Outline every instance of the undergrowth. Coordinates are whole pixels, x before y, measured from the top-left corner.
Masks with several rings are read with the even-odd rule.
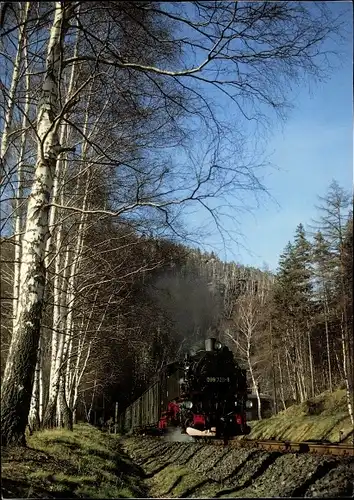
[[[40,431],[27,438],[27,448],[14,447],[3,449],[2,454],[2,488],[4,497],[61,498],[124,498],[145,497],[146,493],[142,484],[142,475],[140,469],[132,464],[120,447],[117,436],[105,434],[88,424],[79,424],[74,426],[73,432],[62,429]]]

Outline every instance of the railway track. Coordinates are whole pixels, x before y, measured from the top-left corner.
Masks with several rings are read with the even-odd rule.
[[[354,442],[344,443],[334,443],[327,441],[313,440],[298,442],[286,440],[277,440],[273,439],[265,440],[249,439],[245,438],[235,437],[226,440],[206,435],[204,436],[194,436],[190,442],[210,444],[219,446],[226,445],[233,447],[246,448],[256,448],[268,451],[278,451],[284,453],[308,453],[320,455],[328,455],[344,457],[354,457]],[[164,439],[168,434],[159,436],[150,434],[149,429],[145,429],[135,433],[135,435],[141,435],[148,439]],[[182,437],[187,435],[184,433],[174,439],[169,439],[169,441],[186,442]]]
[[[279,451],[283,453],[308,453],[320,455],[330,455],[344,457],[354,457],[354,442],[346,444],[342,443],[336,443],[316,441],[290,442],[286,440],[282,441],[273,439],[267,440],[257,440],[233,438],[226,440],[213,437],[200,437],[195,439],[191,442],[198,443],[212,444],[218,446],[223,446],[227,445],[232,447],[247,448],[256,448],[268,451]],[[143,434],[147,439],[163,439],[163,436],[150,436]],[[176,443],[181,440],[176,439]],[[183,439],[181,442],[185,442]]]
[[[256,448],[268,451],[279,451],[285,453],[312,453],[320,455],[330,455],[346,457],[354,457],[354,444],[344,444],[316,442],[297,442],[268,440],[263,440],[231,439],[227,441],[220,439],[215,439],[210,442],[216,445],[228,445],[233,447],[248,448]]]

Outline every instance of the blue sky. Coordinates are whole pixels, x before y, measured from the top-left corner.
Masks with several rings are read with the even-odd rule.
[[[292,95],[294,107],[284,125],[273,128],[265,153],[277,168],[268,168],[264,180],[269,192],[276,202],[264,199],[260,208],[253,210],[252,214],[239,215],[240,230],[245,237],[239,241],[245,248],[229,242],[224,250],[221,236],[215,233],[204,241],[204,245],[211,245],[222,260],[233,260],[245,265],[261,267],[265,264],[272,270],[276,269],[279,257],[288,241],[293,239],[296,227],[301,221],[306,227],[317,214],[315,207],[318,195],[324,195],[332,179],[336,179],[341,186],[349,191],[353,186],[353,65],[352,44],[349,37],[344,52],[341,67],[333,72],[330,79],[325,82],[313,84],[311,95],[306,84]],[[336,10],[342,9],[348,12],[348,29],[352,31],[352,8],[350,2],[338,3],[331,5]],[[333,43],[329,41],[328,47],[336,49]],[[233,228],[226,224],[227,229]]]

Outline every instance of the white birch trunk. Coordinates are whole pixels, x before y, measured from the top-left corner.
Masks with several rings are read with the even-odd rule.
[[[56,236],[55,246],[53,245],[51,236],[47,239],[46,254],[46,259],[45,264],[47,270],[50,264],[50,257],[56,252],[54,259],[54,281],[53,286],[54,292],[53,303],[54,301],[53,309],[51,358],[49,391],[53,385],[53,381],[55,369],[55,365],[58,348],[58,331],[60,320],[60,305],[62,292],[61,287],[61,274],[62,254],[61,250],[62,240],[62,227],[61,223],[57,229]],[[60,180],[64,178],[67,167],[67,162],[58,161],[57,164],[53,188],[53,202],[56,203],[59,201],[59,190]],[[56,207],[52,207],[49,225],[50,231],[54,231],[55,223],[55,219],[57,212]],[[61,139],[62,141],[66,135],[67,138],[67,126],[62,127]],[[62,191],[60,195],[61,200],[61,204],[64,204],[64,195]]]
[[[78,269],[80,268],[82,251],[84,242],[84,229],[87,218],[87,214],[81,213],[77,235],[77,239],[74,252],[70,273],[68,288],[68,299],[69,309],[66,322],[66,333],[70,340],[70,355],[68,356],[68,360],[66,378],[66,393],[68,397],[68,401],[70,402],[72,393],[71,388],[71,381],[72,377],[71,362],[72,340],[73,324],[73,311],[75,303],[75,283]],[[87,202],[89,191],[90,176],[88,173],[86,177],[85,190],[82,205],[83,210],[87,210]],[[86,114],[83,132],[85,136],[87,132],[89,113],[89,105],[86,110]],[[82,153],[82,164],[84,167],[84,162],[86,151],[88,145],[86,141],[85,141]],[[79,189],[80,176],[78,176],[78,191]]]
[[[66,323],[66,334],[70,340],[70,354],[72,351],[73,319],[73,313],[75,302],[75,283],[78,270],[80,267],[84,241],[84,228],[86,223],[87,217],[85,214],[81,214],[77,235],[78,233],[70,274],[68,288],[68,303],[70,304]],[[77,402],[77,386],[81,380],[81,376],[78,375],[78,370],[84,345],[84,341],[93,312],[94,305],[93,304],[88,322],[84,339],[80,339],[77,348],[78,349],[76,363],[74,371],[71,368],[71,354],[68,358],[68,361],[66,375],[67,377],[65,391],[67,395],[69,406],[72,410],[75,410]],[[90,175],[87,175],[85,186],[85,191],[82,206],[83,210],[86,210],[87,206],[87,201],[89,190]],[[83,158],[85,155],[85,150],[87,146],[87,142],[83,151]],[[73,396],[73,387],[75,383],[75,393]],[[95,304],[97,297],[97,290],[94,304]],[[85,129],[86,131],[87,122],[85,124]]]
[[[70,388],[73,372],[71,368],[71,363],[73,347],[73,335],[70,335],[69,340],[69,346],[68,351],[66,368],[65,381],[65,394],[67,395],[68,399],[68,405],[71,406],[70,403]]]
[[[39,429],[40,427],[39,407],[40,403],[40,377],[41,355],[41,349],[39,344],[38,350],[37,361],[35,369],[34,381],[33,386],[30,407],[29,416],[28,421],[31,432]]]
[[[56,362],[58,354],[60,330],[60,303],[62,291],[61,285],[62,281],[62,275],[61,264],[65,265],[65,261],[62,263],[62,254],[59,250],[62,240],[62,227],[60,226],[57,231],[56,236],[56,244],[57,254],[55,258],[54,267],[53,297],[53,314],[52,321],[51,344],[51,357],[48,392],[48,403],[53,397],[53,389],[56,370]]]
[[[90,341],[88,347],[85,359],[82,366],[80,371],[80,362],[83,354],[85,343],[85,339],[83,339],[80,345],[75,367],[75,374],[74,383],[72,387],[73,392],[72,401],[72,405],[71,407],[73,411],[75,411],[78,400],[79,387],[84,370],[85,371],[90,353],[91,351],[92,341]]]
[[[20,149],[17,172],[17,186],[15,204],[14,208],[15,214],[15,225],[14,230],[15,234],[14,241],[15,245],[14,262],[13,298],[13,332],[15,328],[17,312],[17,308],[20,292],[20,271],[22,252],[21,246],[22,242],[21,233],[23,224],[22,217],[23,178],[23,166],[26,150],[27,134],[26,129],[28,122],[28,117],[30,106],[29,92],[30,88],[30,78],[28,64],[28,56],[26,43],[24,44],[23,51],[26,68],[25,73],[25,100],[24,113],[22,125],[23,132],[22,132]]]
[[[328,304],[327,295],[325,291],[324,298],[324,316],[325,324],[326,342],[327,356],[328,370],[328,374],[329,386],[330,392],[333,392],[332,379],[331,357],[330,352],[329,334],[328,321]]]
[[[28,424],[31,432],[38,430],[40,425],[39,418],[39,368],[37,364],[36,366],[32,392],[29,415],[28,420]]]
[[[339,382],[341,382],[344,380],[345,376],[342,370],[343,370],[343,364],[340,360],[338,354],[336,349],[335,354],[337,365],[339,376]],[[341,346],[342,348],[342,343]]]
[[[76,419],[76,412],[78,401],[80,383],[84,372],[85,372],[90,354],[91,353],[92,341],[90,341],[89,344],[86,355],[81,371],[77,375],[75,379],[74,392],[72,400],[72,407],[73,414]]]
[[[57,229],[55,247],[53,244],[53,234],[55,230],[55,225],[57,213],[57,207],[53,206],[50,213],[49,222],[49,235],[46,245],[45,268],[49,268],[54,252],[56,252],[54,259],[55,264],[54,277],[54,304],[53,308],[52,333],[50,375],[48,401],[56,398],[52,388],[56,386],[55,379],[55,368],[58,351],[58,331],[60,320],[60,309],[61,291],[60,284],[61,278],[60,274],[61,256],[62,232],[62,225]],[[52,195],[53,203],[56,205],[61,197],[61,204],[64,204],[64,194],[59,192],[60,183],[64,177],[68,167],[66,159],[61,161],[57,161],[56,166],[53,183],[53,191]],[[70,96],[73,90],[74,80],[76,69],[75,63],[72,67],[67,91],[67,95]],[[61,128],[60,139],[61,144],[64,140],[68,141],[69,137],[69,133],[68,124],[64,124]],[[78,39],[77,35],[74,52],[77,55]]]
[[[40,356],[39,378],[39,419],[41,425],[43,421],[44,409],[44,389],[43,368],[43,355]]]
[[[56,407],[57,403],[57,397],[59,388],[60,370],[62,362],[63,357],[64,343],[64,336],[62,333],[59,337],[58,345],[58,349],[54,365],[53,376],[50,382],[49,395],[43,420],[43,427],[53,427],[55,424]]]
[[[57,329],[59,322],[59,293],[60,289],[59,285],[60,275],[60,265],[61,253],[59,253],[55,256],[54,265],[53,300],[52,327],[52,331],[50,332],[51,340],[50,366],[49,375],[47,401],[48,401],[50,397],[49,393],[51,388],[54,374],[56,355],[57,357],[58,337]],[[54,225],[57,211],[55,205],[51,209],[49,217],[49,235],[46,243],[45,258],[45,269],[47,274],[50,266],[50,261],[55,249],[53,242]],[[59,179],[59,170],[61,162],[57,160],[53,183],[52,199],[53,203],[58,203]],[[56,242],[56,248],[59,250],[61,242],[61,232],[62,228],[60,225],[55,236]],[[42,395],[42,421],[45,413],[44,400],[44,392]],[[42,390],[44,390],[43,382],[42,384]]]
[[[338,226],[340,230],[339,238],[340,260],[340,269],[342,300],[341,329],[341,337],[343,357],[343,369],[345,381],[348,411],[353,427],[354,427],[353,403],[354,393],[354,387],[353,389],[354,382],[353,377],[354,375],[352,367],[353,359],[353,354],[350,348],[350,341],[348,329],[348,320],[346,300],[347,302],[344,280],[345,272],[343,263],[344,243],[344,239],[342,229],[341,217],[339,212]]]
[[[69,391],[69,395],[68,400],[72,402],[71,407],[75,416],[75,412],[78,396],[78,390],[81,379],[80,364],[84,349],[85,343],[86,338],[88,330],[92,317],[98,294],[98,290],[97,288],[94,300],[86,326],[84,334],[79,338],[77,348],[77,354],[74,372],[72,377],[72,381],[70,385]],[[80,330],[80,332],[83,330],[84,318],[83,318]]]
[[[4,119],[4,127],[1,138],[0,155],[1,162],[5,174],[6,170],[6,160],[9,144],[9,136],[13,118],[13,112],[16,99],[16,93],[21,74],[21,65],[22,53],[24,46],[26,25],[25,23],[27,19],[30,2],[25,2],[22,7],[23,11],[21,18],[21,23],[19,29],[17,49],[14,64],[10,88],[6,105],[6,109]]]
[[[68,314],[66,324],[66,334],[69,336],[70,342],[66,373],[65,392],[67,396],[70,408],[73,408],[72,403],[72,385],[75,374],[77,377],[76,368],[72,371],[71,366],[71,355],[73,344],[72,338],[73,326],[73,310],[75,303],[75,283],[77,272],[80,266],[84,240],[84,229],[87,218],[87,214],[81,213],[77,234],[77,239],[74,252],[69,280],[68,291],[69,296],[68,303],[70,308]],[[88,141],[84,141],[83,147],[81,152],[82,166],[77,182],[77,190],[80,191],[80,175],[85,166],[85,162],[88,145]],[[84,196],[82,202],[82,209],[87,210],[87,202],[89,191],[90,176],[88,172],[86,176],[85,189]],[[83,136],[87,135],[90,112],[90,99],[89,97],[86,109],[83,131]],[[74,73],[73,72],[70,86],[72,86]],[[78,361],[80,358],[81,354],[77,353]]]
[[[272,322],[273,321],[269,320],[269,324],[270,344],[271,354],[272,372],[273,392],[273,401],[274,399],[273,410],[276,415],[278,412],[277,392],[277,388],[275,370],[276,365],[274,357],[273,341],[272,326]]]
[[[64,370],[65,364],[67,357],[70,340],[67,335],[63,333],[63,349],[61,359],[61,363],[58,368],[58,375],[59,373],[57,392],[56,398],[57,402],[56,408],[58,427],[63,427],[67,422],[67,414],[68,410],[67,405],[65,394],[65,375],[66,371]],[[61,312],[63,331],[65,333],[64,326],[65,318],[66,292],[63,296],[61,307]]]
[[[285,401],[284,392],[283,377],[282,370],[279,352],[278,354],[278,362],[280,378],[280,388],[281,400],[283,405],[283,409],[286,410],[286,405]]]
[[[70,268],[70,252],[68,248],[67,250],[64,263],[64,273],[62,282],[62,286],[60,290],[60,295],[56,297],[56,315],[55,319],[57,322],[56,326],[57,332],[57,345],[56,356],[53,358],[53,345],[52,348],[52,357],[51,374],[49,392],[49,396],[43,423],[44,427],[52,427],[54,423],[60,379],[64,357],[66,352],[68,341],[65,330],[66,302],[67,296],[68,276]]]
[[[262,421],[262,414],[261,401],[259,392],[258,385],[255,378],[251,360],[250,353],[250,343],[248,343],[247,348],[247,360],[251,377],[253,386],[256,394],[258,406],[258,419]]]
[[[100,331],[104,321],[108,309],[112,299],[114,295],[111,295],[107,303],[94,337],[89,342],[87,350],[85,359],[82,365],[80,372],[76,375],[75,382],[73,400],[71,408],[76,417],[76,410],[78,402],[79,389],[82,378],[88,364],[90,356],[93,343],[96,339]],[[81,345],[80,358],[78,357],[78,361],[81,357],[85,341],[86,333]],[[76,365],[78,371],[80,361],[79,360]],[[98,291],[97,289],[95,300],[96,302]],[[88,326],[87,326],[86,332],[87,334]],[[91,314],[93,310],[92,307]]]
[[[307,331],[308,341],[309,361],[310,368],[311,384],[311,397],[314,397],[315,393],[314,378],[313,361],[312,352],[311,342],[310,331],[310,327],[308,321],[307,323]]]
[[[25,430],[27,423],[38,348],[45,284],[45,268],[44,263],[46,243],[49,230],[48,225],[49,203],[53,185],[53,178],[56,162],[61,150],[57,133],[57,123],[53,121],[59,113],[59,81],[61,54],[61,41],[67,26],[65,13],[73,7],[56,1],[54,18],[50,33],[41,98],[38,106],[37,125],[38,148],[34,179],[28,205],[26,230],[23,237],[20,287],[21,292],[17,309],[16,324],[12,338],[1,390],[1,432],[3,444],[17,443],[25,444]]]
[[[52,330],[51,357],[49,385],[49,401],[53,396],[52,391],[53,385],[55,386],[54,380],[56,371],[56,362],[58,354],[58,342],[60,326],[60,304],[62,291],[61,286],[62,277],[61,274],[61,260],[62,254],[59,250],[62,240],[62,226],[60,226],[57,231],[56,236],[56,244],[57,254],[55,260],[53,290],[54,288],[53,297],[53,307]],[[64,262],[64,268],[65,266],[65,260]]]
[[[70,370],[70,378],[67,391],[69,404],[70,408],[73,408],[72,401],[73,403],[73,389],[76,383],[77,378],[80,364],[80,360],[82,353],[82,347],[81,332],[83,331],[84,321],[84,317],[83,315],[80,325],[78,329],[78,337],[79,335],[78,342],[76,348],[76,359],[74,368]],[[93,310],[93,306],[91,310]]]
[[[306,401],[307,397],[305,379],[304,368],[301,350],[299,333],[295,333],[295,330],[293,330],[294,335],[296,340],[295,345],[296,362],[298,370],[297,371],[294,364],[294,371],[295,379],[297,383],[298,392],[300,397],[300,402]]]
[[[300,402],[304,402],[307,398],[307,393],[305,385],[305,376],[303,366],[301,366],[298,372],[299,376],[298,377],[298,386],[300,394]]]
[[[60,426],[64,427],[71,431],[73,430],[73,424],[72,413],[67,403],[65,391],[65,372],[63,372],[60,379],[58,399],[60,419],[61,419]]]
[[[66,385],[65,380],[66,371],[61,368],[60,372],[58,388],[57,407],[57,423],[58,427],[65,427],[69,430],[73,430],[72,412],[67,403],[65,388]],[[64,343],[63,354],[63,361],[65,360],[68,354],[69,339],[66,338]]]
[[[65,323],[65,334],[68,340],[70,355],[68,356],[67,361],[66,373],[67,379],[65,383],[66,393],[70,402],[71,397],[70,384],[71,362],[71,358],[73,329],[73,311],[75,303],[75,282],[77,266],[78,266],[81,254],[83,242],[83,236],[79,232],[77,240],[77,244],[75,250],[72,263],[70,269],[70,275],[68,279],[68,299],[67,303],[69,308]]]
[[[290,356],[288,350],[287,348],[285,357],[288,375],[289,384],[290,386],[294,402],[295,400],[296,402],[297,398],[296,390],[295,383],[296,385],[296,380],[293,380],[290,367],[290,359],[289,361]]]
[[[55,426],[59,428],[62,428],[63,426],[62,414],[59,401],[59,398],[57,398],[56,405],[56,411]],[[60,380],[59,382],[59,387],[60,385]],[[58,392],[59,394],[59,391]]]
[[[348,356],[346,343],[345,332],[343,325],[344,318],[344,314],[342,314],[341,329],[342,348],[343,356],[343,369],[346,389],[347,404],[348,412],[353,426],[354,428],[353,402],[352,398],[353,390],[352,386],[353,382],[350,378],[350,372],[348,360]]]

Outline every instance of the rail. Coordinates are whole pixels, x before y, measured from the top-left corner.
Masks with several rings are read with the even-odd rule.
[[[331,455],[345,457],[354,457],[354,444],[335,443],[319,441],[313,442],[309,441],[299,442],[268,440],[256,440],[232,438],[227,440],[210,437],[200,437],[198,438],[194,438],[194,443],[202,443],[220,446],[229,445],[227,446],[242,448],[256,448],[268,451],[278,451],[284,453],[309,453],[321,455]],[[143,439],[164,439],[164,436],[144,435]]]
[[[248,448],[256,448],[271,451],[279,451],[284,453],[288,452],[297,453],[312,453],[321,455],[354,456],[354,448],[353,444],[345,444],[317,442],[296,442],[286,441],[264,440],[231,439],[227,441],[220,439],[214,439],[209,442],[219,445],[229,445],[233,447]]]

